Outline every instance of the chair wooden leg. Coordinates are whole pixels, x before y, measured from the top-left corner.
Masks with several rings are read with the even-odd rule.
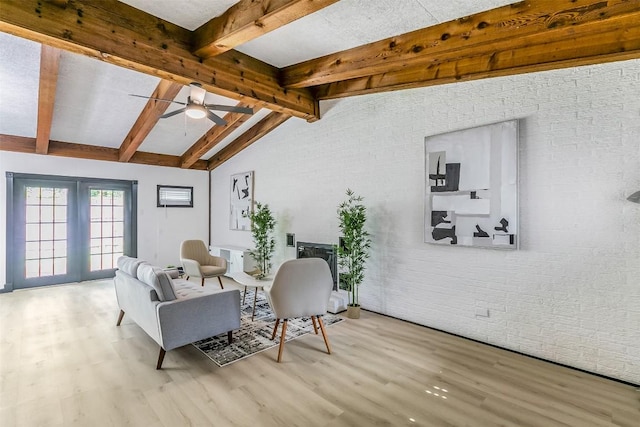
[[[224,289],[223,282],[222,284],[221,277],[219,276],[216,277],[218,278],[221,289]]]
[[[247,289],[247,285],[246,287],[245,285],[244,290],[242,304],[243,305],[244,305],[246,296]]]
[[[201,286],[203,287],[205,282],[205,278],[203,276],[201,279]]]
[[[228,342],[229,346],[231,344],[233,340],[233,336],[232,331],[228,331],[227,336],[228,334]]]
[[[320,326],[325,343],[325,344],[327,348],[328,354],[331,354],[331,349],[330,345],[326,332],[325,327],[322,320],[322,317],[318,317],[318,321]]]
[[[280,363],[285,341],[287,325],[288,320],[284,319],[282,328],[282,332],[281,334],[279,347],[278,356],[277,362]]]
[[[311,316],[311,318],[313,325],[314,331],[316,335],[318,334],[318,330],[316,322],[316,316]]]
[[[253,305],[252,316],[251,320],[254,321],[257,298],[258,287],[256,287],[254,293],[254,300]]]
[[[271,340],[274,340],[276,335],[278,326],[279,326],[280,320],[281,319],[276,319],[276,321],[272,335]]]
[[[121,309],[118,317],[116,326],[120,326],[122,320],[125,314],[126,313],[122,310]]]
[[[166,351],[161,347],[160,350],[156,368],[157,370],[161,369]]]

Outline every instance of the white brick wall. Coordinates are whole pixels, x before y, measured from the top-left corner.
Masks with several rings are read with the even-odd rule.
[[[640,60],[352,98],[323,103],[324,117],[313,125],[294,118],[213,172],[213,242],[252,246],[250,233],[228,230],[229,176],[240,171],[255,170],[255,199],[270,204],[279,220],[278,260],[295,256],[293,250],[284,247],[284,233],[293,232],[299,241],[337,242],[338,230],[335,210],[348,186],[363,196],[369,207],[373,249],[360,299],[365,308],[605,375],[640,383],[640,206],[624,200],[631,193],[640,189]],[[424,136],[515,118],[520,118],[520,251],[508,252],[459,247],[434,246],[423,243]],[[490,318],[475,318],[476,309],[490,309]]]

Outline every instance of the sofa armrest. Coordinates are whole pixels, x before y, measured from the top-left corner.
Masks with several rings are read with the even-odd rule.
[[[210,291],[195,290],[188,295],[173,301],[164,302],[157,304],[157,314],[161,340],[160,345],[167,351],[196,341],[240,328],[240,292],[236,289]]]
[[[156,306],[159,303],[156,291],[152,288],[126,274],[121,271],[116,271],[114,281],[114,285],[119,308],[125,312],[126,317],[132,320],[137,324],[150,336],[157,342],[160,343],[159,331],[157,323]]]
[[[200,267],[200,263],[197,261],[192,259],[188,259],[184,258],[186,259],[181,259],[182,265],[183,265],[184,273],[188,276],[198,277],[202,277],[202,273]]]

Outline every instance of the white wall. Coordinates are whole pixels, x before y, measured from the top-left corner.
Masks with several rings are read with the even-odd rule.
[[[213,172],[213,242],[253,247],[249,233],[228,230],[229,175],[248,170],[255,170],[255,199],[270,204],[280,224],[278,235],[278,258],[294,257],[294,251],[284,249],[284,233],[294,232],[297,240],[336,244],[338,235],[336,208],[348,186],[364,197],[370,213],[369,229],[373,235],[373,251],[361,293],[361,304],[365,308],[598,373],[640,383],[640,206],[625,200],[628,195],[640,189],[640,60],[343,99],[322,105],[327,110],[320,121],[310,124],[294,118]],[[424,144],[426,136],[515,118],[520,119],[520,251],[512,252],[473,248],[436,246],[423,243]],[[476,309],[490,309],[490,318],[475,317]]]
[[[138,257],[160,266],[179,265],[179,248],[182,240],[192,238],[208,241],[208,173],[204,171],[182,170],[184,169],[87,160],[0,151],[0,170],[2,182],[0,186],[0,286],[4,287],[6,276],[5,262],[6,258],[6,185],[5,172],[29,173],[53,175],[132,180],[138,180]],[[194,208],[156,208],[156,188],[157,184],[194,186]]]

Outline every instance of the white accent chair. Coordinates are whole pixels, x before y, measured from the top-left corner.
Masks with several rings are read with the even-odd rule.
[[[281,319],[283,322],[277,362],[281,362],[285,339],[288,319],[293,318],[311,316],[315,333],[318,334],[318,328],[316,320],[320,327],[328,353],[331,354],[331,348],[321,316],[326,313],[333,285],[332,277],[328,264],[324,259],[316,258],[305,258],[286,261],[280,266],[271,285],[263,288],[276,319],[272,339],[275,338]]]
[[[182,242],[180,252],[181,261],[187,281],[192,276],[201,278],[201,286],[204,286],[205,278],[213,277],[217,277],[221,288],[224,289],[220,276],[224,275],[227,270],[227,263],[226,259],[209,254],[205,244],[202,240],[187,240]]]

